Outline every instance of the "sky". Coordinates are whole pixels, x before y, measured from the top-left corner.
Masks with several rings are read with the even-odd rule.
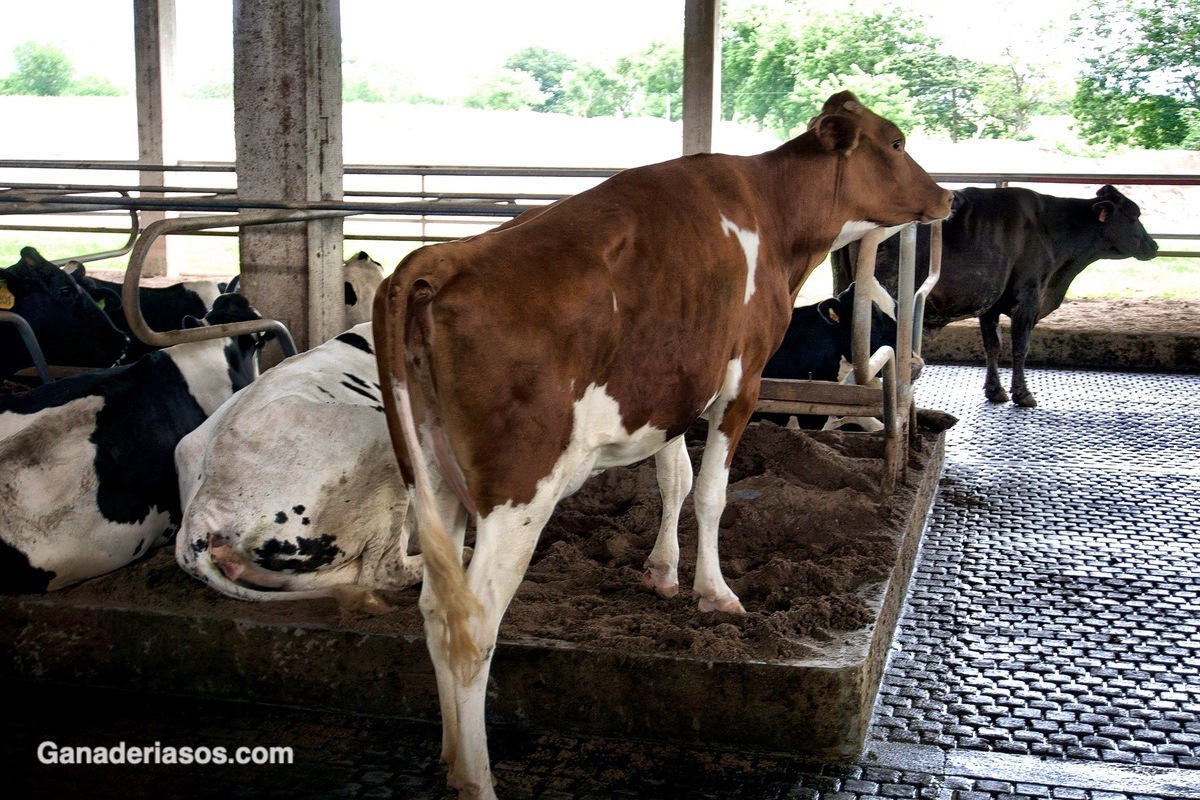
[[[342,0],[343,56],[360,67],[389,71],[392,78],[407,79],[431,93],[465,91],[479,78],[499,68],[508,54],[533,43],[561,50],[581,59],[602,62],[642,49],[655,39],[681,39],[684,0],[609,0],[589,4],[559,0]],[[12,49],[27,41],[56,44],[67,52],[79,75],[94,75],[131,88],[133,81],[132,0],[5,0],[0,33],[0,77],[13,70]],[[950,53],[985,60],[998,56],[1007,47],[1040,60],[1071,62],[1069,17],[1085,0],[996,0],[973,4],[965,14],[961,0],[857,0],[859,7],[906,7],[928,16],[930,32],[943,39]],[[228,78],[231,61],[231,0],[176,0],[179,33],[176,57],[176,82],[183,90]],[[1039,36],[1039,31],[1052,24],[1058,27],[1052,34]],[[742,5],[752,0],[728,0]]]

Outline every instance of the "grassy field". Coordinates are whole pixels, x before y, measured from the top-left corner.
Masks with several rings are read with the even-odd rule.
[[[1095,263],[1074,280],[1068,298],[1139,298],[1200,299],[1200,258],[1161,258],[1146,262],[1130,259],[1118,261],[1106,260]],[[61,260],[87,253],[102,252],[124,245],[125,235],[35,232],[27,233],[0,231],[0,265],[16,264],[21,247],[32,245],[48,259]],[[175,236],[170,239],[169,256],[174,272],[185,275],[206,274],[231,275],[238,271],[236,236]],[[414,247],[411,243],[346,240],[345,248],[347,257],[364,249],[390,272],[402,256]],[[827,266],[821,266],[811,277],[802,291],[802,297],[817,299],[826,296],[832,281]],[[90,263],[87,268],[95,270],[124,270],[129,257],[123,257]]]

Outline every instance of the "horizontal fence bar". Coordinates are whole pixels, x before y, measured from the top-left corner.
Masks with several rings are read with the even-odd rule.
[[[422,187],[406,192],[353,187],[346,190],[341,201],[297,202],[236,197],[236,188],[181,186],[163,186],[68,183],[0,183],[0,215],[93,215],[135,211],[166,211],[180,214],[226,212],[231,214],[254,210],[345,211],[375,216],[359,218],[368,225],[394,224],[396,217],[411,217],[405,223],[440,226],[489,225],[575,193],[503,191],[499,192],[429,191],[424,184],[425,178],[560,178],[602,180],[623,170],[616,168],[578,167],[523,167],[359,164],[344,167],[346,176],[420,177]],[[931,173],[938,182],[954,185],[1068,184],[1095,185],[1200,186],[1200,174],[1098,173],[946,173]],[[94,161],[46,159],[26,160],[0,159],[0,169],[115,170],[119,171],[225,173],[236,178],[234,163],[193,161],[167,165],[114,160]],[[346,234],[346,238],[370,241],[432,242],[452,240],[454,235],[432,235],[423,228],[419,234]],[[94,225],[85,227],[5,224],[0,230],[106,232]],[[1150,233],[1156,239],[1200,242],[1200,233]],[[1158,257],[1200,257],[1200,250],[1160,250]],[[143,197],[101,197],[92,195],[117,192],[151,194]],[[209,229],[198,235],[230,235]]]

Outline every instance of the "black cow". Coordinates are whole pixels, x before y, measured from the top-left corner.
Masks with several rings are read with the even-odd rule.
[[[852,311],[854,303],[855,283],[835,297],[823,300],[816,304],[793,308],[791,321],[780,346],[765,366],[762,374],[764,378],[833,381],[839,380],[843,365],[852,362]],[[871,308],[870,353],[884,346],[896,346],[897,322],[873,302]],[[796,415],[800,428],[817,429],[824,425],[828,417],[817,415]],[[755,414],[755,419],[764,419],[785,426],[790,415],[774,413]]]
[[[0,398],[0,520],[0,591],[7,593],[38,592],[62,587],[119,568],[171,540],[181,520],[181,507],[173,454],[178,442],[257,375],[257,356],[264,337],[260,334],[183,343],[149,354],[133,364],[83,373],[37,388],[25,395]],[[220,324],[260,318],[241,295],[220,296],[203,322]]]
[[[202,319],[223,289],[223,285],[213,280],[200,280],[179,283],[164,287],[139,287],[139,300],[143,316],[151,329],[157,331],[175,330],[181,328],[186,317]],[[130,363],[159,348],[142,342],[133,334],[125,315],[121,300],[123,284],[88,276],[82,263],[75,261],[67,264],[65,269],[104,310],[115,326],[129,337],[130,343],[124,361]]]
[[[1060,198],[1021,188],[969,188],[955,192],[953,216],[943,223],[942,275],[926,302],[925,329],[934,331],[958,319],[978,316],[987,360],[986,397],[997,404],[1010,400],[999,379],[998,364],[1000,347],[999,318],[1002,313],[1011,319],[1013,369],[1011,386],[1013,403],[1026,407],[1036,407],[1036,399],[1026,386],[1024,369],[1031,333],[1036,323],[1059,307],[1073,279],[1091,264],[1100,259],[1153,259],[1159,249],[1140,221],[1140,208],[1111,185],[1100,187],[1094,199]],[[875,275],[891,292],[895,290],[898,241],[895,236],[880,246]],[[853,276],[857,245],[851,245],[832,254],[835,286],[844,285]],[[918,229],[917,284],[927,275],[929,230],[922,226]]]
[[[108,367],[120,359],[128,344],[128,338],[114,326],[101,308],[59,267],[45,259],[31,246],[20,251],[20,260],[12,266],[0,269],[0,309],[10,310],[24,318],[33,330],[47,362],[57,365],[86,367]],[[0,324],[0,379],[34,364],[17,330],[13,324]]]

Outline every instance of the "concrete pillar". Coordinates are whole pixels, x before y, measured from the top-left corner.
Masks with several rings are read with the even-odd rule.
[[[134,0],[136,94],[139,147],[139,162],[147,164],[167,164],[176,158],[171,127],[175,118],[172,107],[174,98],[173,75],[174,53],[176,41],[175,0]],[[154,243],[145,260],[143,274],[147,276],[167,275],[167,237],[161,237]],[[162,187],[165,183],[165,175],[159,172],[139,172],[140,185]],[[141,211],[139,215],[142,228],[166,216],[163,211]],[[150,198],[163,195],[146,191],[142,196]]]
[[[720,21],[720,0],[686,0],[684,27],[683,131],[683,155],[711,152],[715,125],[720,116],[721,54]]]
[[[234,0],[234,99],[236,158],[239,198],[299,201],[342,200],[343,182],[341,94],[341,45],[339,0]],[[240,236],[242,291],[263,315],[280,320],[288,327],[301,351],[324,342],[342,331],[344,324],[342,269],[342,222],[338,219],[244,228]]]

